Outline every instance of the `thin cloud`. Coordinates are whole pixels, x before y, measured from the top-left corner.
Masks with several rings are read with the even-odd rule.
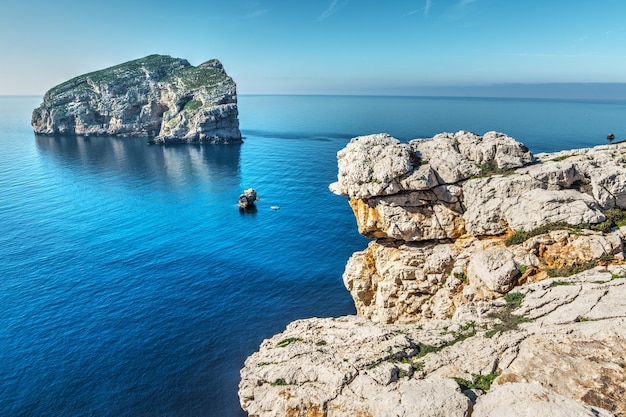
[[[404,17],[416,14],[417,13],[424,11],[424,8],[420,8],[406,13],[403,15]]]
[[[425,6],[418,9],[413,10],[403,15],[404,17],[412,15],[423,12],[427,17],[432,6],[432,0],[426,0],[426,2]]]
[[[332,0],[327,8],[321,15],[317,17],[316,22],[318,22],[322,21],[326,19],[332,15],[345,6],[348,2],[348,0]]]
[[[458,4],[459,7],[464,7],[468,5],[476,2],[478,0],[460,0]]]

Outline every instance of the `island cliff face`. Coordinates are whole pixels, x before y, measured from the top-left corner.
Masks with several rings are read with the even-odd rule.
[[[49,90],[44,96],[43,103],[33,111],[32,124],[36,134],[55,135],[97,135],[152,136],[155,143],[177,142],[238,143],[242,141],[238,119],[236,85],[226,73],[218,60],[211,60],[194,67],[185,60],[161,55],[152,55],[147,57],[76,77]]]
[[[626,266],[624,260],[626,213],[626,143],[534,156],[524,145],[501,133],[489,132],[481,136],[463,131],[402,143],[385,134],[354,138],[338,155],[338,181],[330,186],[333,192],[348,197],[361,233],[373,239],[365,250],[354,254],[348,261],[343,278],[357,308],[358,316],[295,321],[282,333],[263,342],[259,351],[250,356],[241,372],[240,402],[250,416],[547,416],[626,416]]]

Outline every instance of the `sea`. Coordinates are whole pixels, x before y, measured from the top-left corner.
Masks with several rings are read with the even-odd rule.
[[[242,145],[202,145],[148,146],[145,138],[35,136],[30,125],[30,115],[42,97],[0,97],[0,416],[134,416],[182,417],[197,416],[244,416],[237,395],[240,368],[264,339],[282,331],[291,320],[355,314],[354,305],[342,282],[342,271],[351,253],[365,248],[368,240],[359,235],[346,198],[332,194],[327,186],[337,178],[336,155],[354,136],[384,132],[405,141],[463,129],[481,134],[495,129],[523,142],[535,153],[606,144],[609,131],[619,140],[626,138],[626,101],[352,96],[240,96],[239,103],[240,126],[245,139]],[[237,198],[247,188],[256,188],[259,198],[256,211],[239,212]]]

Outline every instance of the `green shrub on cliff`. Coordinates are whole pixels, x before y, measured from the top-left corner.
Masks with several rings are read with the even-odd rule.
[[[525,297],[525,295],[521,293],[517,292],[511,292],[506,294],[504,298],[507,303],[507,307],[511,309],[512,310],[514,310],[520,307],[522,302]]]
[[[191,100],[184,105],[183,111],[192,112],[193,112],[202,107],[202,102],[197,100]]]
[[[183,85],[185,90],[193,90],[205,86],[211,86],[220,83],[228,78],[224,72],[212,67],[201,65],[197,67],[190,67],[180,70],[174,75],[179,78]]]
[[[506,176],[511,175],[515,173],[515,169],[509,169],[499,168],[495,162],[491,160],[481,164],[476,164],[476,167],[480,170],[480,174],[476,176],[472,176],[471,179],[475,178],[479,178],[488,177],[495,175],[502,175]]]
[[[277,343],[276,347],[285,347],[295,342],[298,342],[303,340],[300,338],[296,338],[292,337],[290,338],[284,339]]]
[[[472,380],[470,381],[462,378],[452,377],[459,385],[462,390],[473,389],[480,389],[485,391],[489,390],[491,385],[495,379],[499,374],[495,372],[488,374],[484,375],[480,374],[472,374]]]
[[[605,221],[596,224],[584,223],[573,225],[563,222],[559,222],[549,223],[538,227],[530,231],[519,230],[514,232],[514,234],[505,240],[505,246],[520,244],[533,237],[553,231],[558,230],[567,230],[574,233],[578,233],[584,230],[588,230],[599,231],[606,234],[615,228],[626,225],[626,210],[622,209],[610,209],[603,212],[605,217]]]
[[[477,325],[475,321],[469,321],[459,328],[459,330],[455,332],[447,332],[447,326],[441,334],[444,335],[450,334],[454,337],[452,339],[437,346],[424,344],[419,344],[419,350],[415,358],[421,358],[429,353],[437,352],[446,347],[451,346],[462,341],[472,337],[477,334]]]
[[[515,231],[513,235],[505,240],[505,245],[509,246],[522,243],[532,237],[547,233],[551,231],[558,230],[568,229],[572,227],[572,226],[564,222],[556,222],[552,223],[549,223],[538,227],[530,231],[526,231],[522,230]]]
[[[145,57],[120,64],[108,68],[81,75],[58,85],[49,90],[48,94],[55,95],[60,91],[70,88],[74,89],[79,88],[80,91],[93,92],[92,84],[100,86],[116,82],[119,83],[121,78],[141,77],[145,77],[144,70],[163,76],[174,67],[182,67],[189,64],[187,61],[169,56],[156,54]]]

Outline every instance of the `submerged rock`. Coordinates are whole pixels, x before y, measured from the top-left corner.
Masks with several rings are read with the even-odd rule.
[[[152,55],[102,70],[79,76],[50,89],[45,95],[42,104],[33,111],[32,122],[35,133],[49,135],[95,135],[154,136],[152,143],[188,143],[192,142],[213,143],[238,143],[242,141],[238,119],[236,84],[226,73],[221,63],[214,59],[194,67],[187,60],[159,55]]]

